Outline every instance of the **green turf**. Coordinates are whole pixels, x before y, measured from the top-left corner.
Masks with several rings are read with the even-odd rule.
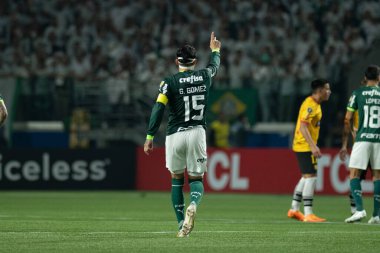
[[[189,238],[176,238],[176,225],[175,216],[171,206],[169,193],[113,192],[0,192],[0,252],[151,252],[230,252],[234,253],[245,252],[379,252],[380,225],[367,225],[366,220],[357,224],[346,224],[342,221],[349,216],[348,197],[316,196],[314,209],[317,214],[328,219],[329,223],[319,224],[307,224],[288,219],[286,215],[292,196],[219,194],[206,193],[197,214],[196,227]],[[364,202],[368,215],[372,214],[372,198],[366,198]]]

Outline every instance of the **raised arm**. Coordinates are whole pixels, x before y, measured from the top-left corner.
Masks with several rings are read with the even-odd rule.
[[[221,43],[220,41],[216,39],[214,32],[211,32],[210,39],[210,48],[212,52],[211,54],[209,63],[206,68],[209,70],[211,78],[215,76],[220,65],[220,53]]]
[[[221,47],[221,43],[220,41],[216,39],[214,32],[211,32],[210,39],[210,49],[213,51],[219,51]]]

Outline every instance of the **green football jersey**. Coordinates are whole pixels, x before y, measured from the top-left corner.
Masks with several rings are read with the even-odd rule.
[[[220,64],[220,52],[211,52],[210,61],[206,68],[199,70],[189,70],[166,77],[160,84],[159,93],[165,95],[169,101],[167,103],[169,111],[167,130],[167,135],[182,131],[198,126],[206,127],[206,122],[205,115],[208,106],[207,104],[210,88],[212,84],[212,78],[215,76]],[[162,111],[165,109],[161,102],[157,102],[152,111],[147,134],[154,136],[158,129],[162,118]]]
[[[363,86],[353,91],[348,104],[347,110],[352,111],[358,111],[359,118],[359,122],[358,131],[356,135],[355,141],[376,142],[380,142],[380,88],[377,86]]]

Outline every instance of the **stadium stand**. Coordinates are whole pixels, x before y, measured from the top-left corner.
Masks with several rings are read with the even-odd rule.
[[[145,126],[156,91],[162,77],[176,70],[173,60],[176,48],[186,42],[191,43],[201,51],[205,51],[210,30],[214,30],[223,41],[221,74],[217,77],[214,88],[244,88],[257,89],[259,96],[259,122],[289,122],[295,118],[297,106],[308,93],[310,80],[317,76],[327,78],[332,83],[333,95],[324,118],[332,124],[339,108],[343,108],[346,100],[349,66],[371,48],[372,43],[380,36],[380,2],[371,0],[319,1],[298,0],[264,1],[203,0],[186,2],[150,0],[131,1],[127,0],[89,0],[85,1],[65,0],[44,1],[2,0],[0,6],[0,80],[15,87],[11,89],[17,96],[17,105],[13,108],[16,121],[46,121],[63,120],[68,127],[73,110],[83,108],[90,114],[92,131],[108,131],[107,136],[116,139],[119,132],[126,131],[131,132],[135,141],[137,136],[144,138]],[[202,67],[208,59],[200,58],[199,63]],[[96,138],[97,134],[92,134],[90,138]],[[208,55],[200,51],[199,55]]]

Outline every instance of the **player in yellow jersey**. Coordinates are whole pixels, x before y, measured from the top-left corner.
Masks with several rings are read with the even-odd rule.
[[[331,94],[330,83],[324,79],[315,79],[311,84],[312,94],[304,100],[300,108],[293,140],[293,150],[296,155],[302,176],[295,188],[291,208],[288,212],[288,217],[291,218],[306,222],[323,222],[327,220],[317,216],[313,213],[312,208],[315,187],[316,185],[317,161],[322,155],[317,143],[320,127],[320,123],[322,116],[321,103],[328,100]],[[304,204],[304,215],[300,210],[299,211],[302,199]]]
[[[212,122],[210,126],[210,136],[209,140],[211,146],[221,148],[227,148],[231,145],[229,145],[229,141],[230,125],[226,116],[222,111],[219,115],[219,118]]]

